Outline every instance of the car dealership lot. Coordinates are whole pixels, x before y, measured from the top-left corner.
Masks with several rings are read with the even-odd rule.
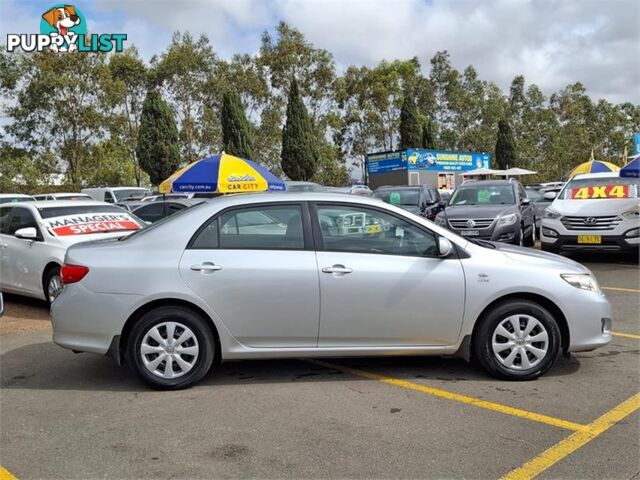
[[[52,344],[46,308],[34,301],[6,297],[7,315],[0,320],[1,436],[0,464],[18,478],[68,478],[125,477],[158,478],[269,477],[498,478],[513,472],[513,478],[526,478],[541,471],[539,478],[634,478],[640,471],[639,452],[640,413],[630,413],[640,400],[627,401],[640,391],[640,321],[638,317],[640,282],[638,264],[632,261],[595,256],[577,258],[593,270],[614,308],[614,340],[604,348],[562,359],[548,374],[535,382],[499,382],[461,360],[426,357],[266,361],[246,361],[225,364],[192,389],[174,392],[153,392],[107,358],[85,354],[75,355]],[[592,423],[605,414],[604,421]],[[532,461],[524,470],[515,470]],[[549,455],[539,455],[551,447]]]

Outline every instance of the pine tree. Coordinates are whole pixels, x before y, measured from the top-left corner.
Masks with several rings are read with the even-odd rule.
[[[435,122],[427,117],[423,122],[422,127],[422,140],[421,144],[422,148],[430,150],[436,149],[435,140],[436,133],[435,130]]]
[[[400,114],[400,125],[399,129],[400,133],[400,144],[399,146],[401,150],[413,148],[418,148],[422,143],[422,127],[419,120],[416,106],[412,94],[408,90],[405,91]]]
[[[143,104],[140,127],[136,152],[142,169],[148,174],[153,185],[158,185],[180,167],[180,147],[178,130],[171,109],[156,90],[149,90]]]
[[[253,134],[252,127],[246,117],[239,95],[234,91],[227,91],[223,96],[223,100],[221,112],[221,122],[223,137],[223,148],[225,152],[240,157],[249,159],[253,158]]]
[[[299,92],[297,81],[293,77],[290,87],[286,115],[286,120],[282,134],[281,166],[284,172],[291,180],[310,180],[315,173],[318,154],[317,149],[317,144],[314,134],[313,125]]]
[[[505,169],[515,167],[517,162],[517,155],[516,146],[512,129],[508,121],[503,119],[498,122],[498,131],[495,152],[496,167],[499,169]]]

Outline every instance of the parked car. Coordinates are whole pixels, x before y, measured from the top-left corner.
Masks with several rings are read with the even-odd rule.
[[[32,196],[23,194],[13,193],[8,193],[4,194],[0,193],[0,204],[5,203],[15,203],[29,201],[33,201],[34,199]]]
[[[437,188],[424,185],[414,186],[404,186],[383,186],[376,189],[373,194],[373,198],[378,198],[386,202],[397,206],[417,215],[433,220],[439,212],[443,210],[444,205]]]
[[[585,174],[578,175],[568,182],[546,210],[542,220],[540,237],[542,249],[553,252],[588,251],[597,250],[611,252],[638,252],[640,245],[640,180],[636,178],[621,178],[616,171],[607,173]]]
[[[188,208],[204,201],[204,199],[174,199],[165,201],[143,202],[131,210],[134,215],[146,222],[153,223],[161,219],[172,215],[186,208]]]
[[[557,194],[561,189],[557,187],[543,187],[539,192],[540,196],[534,200],[532,200],[534,207],[535,220],[536,236],[538,239],[540,236],[540,228],[545,209],[550,206],[552,202]]]
[[[436,223],[441,226],[449,228],[463,236],[510,243],[527,246],[533,246],[535,242],[535,228],[534,209],[521,184],[515,179],[508,180],[496,180],[474,181],[467,182],[456,188],[446,207],[436,218]]]
[[[103,202],[87,201],[37,201],[20,204],[0,204],[0,290],[50,301],[58,295],[62,287],[60,279],[60,270],[67,247],[75,243],[108,238],[118,238],[132,231],[140,229],[144,224],[132,215],[115,206]]]
[[[313,182],[297,181],[290,181],[286,183],[286,192],[318,192],[323,191],[324,187],[321,185]]]
[[[42,201],[65,200],[94,200],[91,196],[83,193],[49,193],[47,194],[39,194],[34,196],[35,200]]]
[[[150,195],[152,193],[149,189],[141,187],[101,187],[97,188],[86,188],[81,190],[81,193],[87,194],[97,201],[104,201],[110,203],[118,203],[130,199],[140,200],[145,197]]]
[[[459,355],[478,363],[498,378],[521,380],[536,378],[551,368],[561,352],[590,351],[611,341],[611,306],[588,269],[572,260],[538,251],[466,238],[377,199],[322,193],[269,193],[227,196],[191,207],[120,240],[76,244],[68,250],[61,272],[66,287],[51,306],[54,342],[67,349],[112,355],[155,388],[174,389],[190,386],[203,378],[215,363],[241,359],[395,355]],[[362,227],[355,233],[343,228],[345,218],[361,219]]]

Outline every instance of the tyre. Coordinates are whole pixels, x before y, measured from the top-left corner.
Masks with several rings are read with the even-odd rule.
[[[535,224],[533,224],[531,228],[531,233],[525,237],[523,242],[524,246],[531,247],[535,246]]]
[[[524,246],[524,230],[522,226],[521,226],[518,233],[514,236],[513,243],[514,245],[523,246]]]
[[[64,286],[63,286],[60,275],[60,267],[56,265],[56,266],[49,268],[45,275],[43,284],[45,300],[50,304],[61,292]]]
[[[561,335],[557,323],[551,314],[542,306],[534,302],[525,299],[507,301],[492,308],[480,321],[472,340],[474,357],[488,373],[497,378],[509,380],[531,380],[540,376],[550,369],[560,355]]]
[[[177,306],[168,306],[155,309],[147,313],[136,323],[129,336],[127,343],[127,362],[131,369],[145,382],[156,389],[173,390],[190,387],[204,377],[210,369],[214,358],[215,345],[210,326],[201,316],[189,309]]]

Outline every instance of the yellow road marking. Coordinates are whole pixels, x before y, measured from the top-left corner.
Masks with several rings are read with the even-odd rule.
[[[427,386],[385,376],[361,370],[317,360],[308,360],[312,363],[359,377],[375,380],[392,385],[429,394],[441,398],[452,400],[477,407],[502,413],[574,431],[582,431],[588,428],[586,425],[576,423],[499,404]]]
[[[9,471],[4,468],[5,467],[0,466],[0,480],[17,480]]]
[[[616,287],[601,287],[601,289],[605,290],[618,291],[636,293],[640,293],[640,289],[635,289]]]
[[[640,392],[603,415],[587,426],[586,430],[575,432],[520,467],[510,472],[501,479],[503,480],[517,480],[532,479],[559,461],[563,459],[600,435],[617,423],[640,408]]]
[[[617,332],[612,332],[612,335],[615,336],[629,338],[636,339],[640,339],[640,335],[627,333]]]

